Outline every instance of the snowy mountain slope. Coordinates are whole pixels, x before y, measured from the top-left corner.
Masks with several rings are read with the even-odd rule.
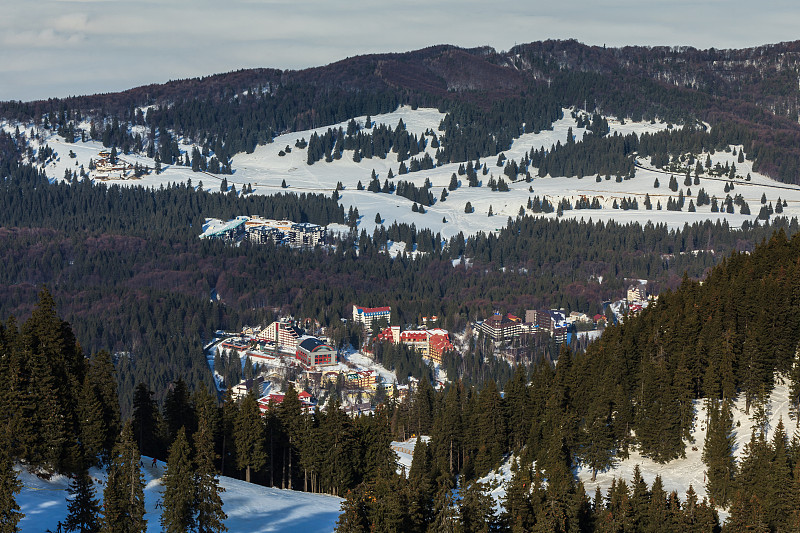
[[[107,182],[154,187],[191,180],[195,188],[201,181],[205,190],[218,191],[223,177],[239,191],[249,183],[256,194],[272,194],[283,191],[331,194],[339,181],[344,186],[340,201],[344,208],[357,207],[361,216],[359,227],[371,234],[375,227],[376,214],[380,214],[386,227],[394,221],[416,224],[417,228],[429,228],[447,238],[463,231],[466,235],[503,228],[508,217],[516,217],[532,196],[546,197],[555,205],[560,199],[599,198],[602,210],[574,210],[565,212],[564,217],[643,223],[648,220],[675,228],[698,220],[726,218],[731,227],[740,227],[744,220],[754,220],[759,211],[762,193],[774,205],[779,197],[788,202],[784,214],[790,217],[800,215],[800,187],[782,184],[753,172],[751,162],[738,163],[732,152],[716,152],[711,158],[714,164],[736,163],[738,175],[752,174],[752,182],[739,181],[731,195],[741,194],[750,206],[751,215],[712,213],[709,206],[698,207],[695,213],[688,212],[689,199],[694,199],[702,186],[709,196],[725,199],[725,180],[702,178],[699,186],[692,185],[683,211],[666,211],[667,198],[678,196],[668,189],[669,174],[638,168],[635,178],[618,183],[613,179],[596,182],[595,176],[534,178],[532,184],[521,180],[510,182],[508,192],[493,192],[486,185],[490,177],[505,177],[495,158],[484,160],[491,174],[484,176],[479,172],[483,187],[468,188],[465,176],[459,176],[462,185],[443,202],[438,200],[459,164],[446,164],[430,170],[398,175],[399,163],[393,151],[384,159],[376,157],[353,162],[352,151],[345,151],[342,158],[328,163],[323,160],[308,166],[306,150],[294,147],[298,138],[308,140],[313,132],[325,133],[327,126],[278,136],[273,143],[257,147],[252,154],[239,153],[233,159],[234,175],[224,176],[192,172],[190,168],[174,165],[166,166],[160,175],[152,174],[137,180]],[[356,188],[359,181],[366,187],[373,169],[383,183],[390,168],[396,181],[401,179],[422,187],[427,177],[433,183],[432,192],[437,201],[422,214],[411,211],[412,202],[395,194],[374,193]],[[81,165],[88,169],[89,158],[96,158],[102,147],[98,142],[68,143],[51,134],[45,140],[60,156],[45,169],[52,179],[63,179],[66,168],[77,171]],[[520,160],[525,152],[565,141],[570,126],[576,139],[581,140],[584,131],[565,109],[565,117],[552,124],[552,130],[522,134],[505,153],[508,159]],[[374,125],[385,124],[395,128],[401,118],[409,131],[419,135],[428,129],[436,131],[444,115],[437,110],[400,107],[395,112],[371,117]],[[609,117],[611,133],[654,132],[668,127],[663,123],[621,123]],[[625,197],[637,199],[639,210],[612,209],[614,201],[620,202]],[[122,156],[125,161],[153,167],[155,163],[142,155]],[[645,194],[650,194],[654,208],[648,212],[643,207]],[[475,211],[468,215],[464,209],[468,201]],[[292,150],[283,157],[278,154],[288,145]],[[686,190],[681,177],[677,176],[680,189]],[[436,151],[428,145],[426,152],[433,156]],[[362,126],[366,117],[354,117]],[[71,149],[76,155],[75,159],[66,156]],[[656,177],[661,187],[653,188]],[[5,124],[6,130],[13,130],[13,125]],[[487,216],[490,206],[495,216]],[[280,187],[284,179],[289,188]],[[655,208],[660,201],[662,210]],[[181,144],[183,150],[192,148]]]
[[[638,464],[646,482],[651,485],[656,475],[661,475],[666,492],[675,490],[683,501],[687,489],[691,483],[701,500],[706,494],[705,464],[701,460],[707,425],[705,407],[702,402],[696,402],[696,419],[693,433],[694,443],[687,443],[686,457],[662,465],[642,456],[637,452],[632,452],[629,458],[621,462],[607,472],[598,473],[596,481],[591,483],[591,470],[579,470],[578,476],[584,483],[587,494],[593,495],[598,484],[605,494],[614,477],[629,481],[633,476],[633,468]],[[771,395],[768,439],[772,439],[772,434],[779,421],[782,420],[787,434],[791,439],[792,434],[799,429],[795,421],[789,418],[789,391],[787,383],[778,383]],[[751,418],[753,411],[745,415],[745,399],[741,394],[732,410],[737,443],[736,456],[739,461],[744,453],[745,445],[750,441],[753,424]]]
[[[677,459],[665,464],[659,464],[643,456],[636,450],[632,450],[628,458],[619,462],[611,469],[598,473],[595,482],[591,481],[592,470],[577,467],[577,477],[583,482],[587,495],[593,497],[598,486],[606,496],[613,479],[622,479],[629,483],[633,476],[634,468],[638,465],[644,480],[651,486],[657,475],[661,476],[664,488],[666,492],[676,491],[681,500],[685,500],[686,492],[691,485],[701,500],[707,496],[706,489],[705,465],[702,461],[702,455],[707,426],[704,402],[698,400],[695,404],[696,415],[694,429],[692,433],[694,442],[687,443],[685,458]],[[768,440],[772,438],[772,432],[781,419],[789,439],[800,427],[789,415],[788,383],[777,383],[770,399]],[[738,461],[742,458],[745,446],[750,440],[753,423],[749,415],[745,414],[745,399],[740,396],[733,409],[733,422],[737,445],[735,453]],[[500,467],[479,480],[488,485],[500,508],[506,493],[505,485],[512,477],[510,463],[516,459],[512,456]],[[720,514],[721,519],[727,518],[727,513],[723,510]]]
[[[220,477],[220,484],[226,491],[222,493],[223,509],[228,517],[225,523],[230,533],[250,532],[254,533],[289,532],[329,533],[333,530],[340,511],[342,499],[332,496],[269,488],[226,477]],[[55,476],[49,480],[44,480],[22,469],[18,475],[24,486],[16,500],[25,516],[20,525],[21,531],[42,532],[48,530],[57,531],[58,521],[64,521],[67,515],[66,489],[70,480],[63,476]],[[149,458],[143,458],[146,487],[145,492],[147,531],[153,533],[160,532],[160,508],[155,508],[162,500],[163,489],[160,480],[165,465],[162,461],[152,468]],[[105,471],[92,469],[91,476],[98,482],[95,486],[98,499],[102,500],[102,492],[106,478]]]

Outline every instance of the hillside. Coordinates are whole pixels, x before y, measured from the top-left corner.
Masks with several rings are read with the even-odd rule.
[[[219,483],[226,491],[222,493],[223,509],[228,518],[223,522],[231,533],[250,531],[262,533],[306,531],[310,533],[329,533],[333,530],[340,511],[341,499],[337,497],[270,488],[246,483],[240,480],[220,476]],[[19,525],[21,531],[56,531],[58,523],[67,518],[67,495],[68,478],[59,474],[46,481],[20,468],[18,475],[24,487],[16,499],[25,517]],[[148,532],[160,532],[161,503],[164,489],[161,480],[165,465],[162,461],[153,467],[149,458],[143,457],[145,484],[145,501]],[[92,468],[91,476],[94,481],[98,498],[102,503],[102,492],[106,482],[106,471]]]
[[[68,112],[110,121],[113,116],[124,122],[167,128],[180,135],[230,144],[228,154],[252,149],[284,132],[331,125],[354,117],[391,111],[401,104],[455,111],[466,107],[493,115],[502,110],[505,115],[502,125],[487,123],[497,133],[512,122],[525,123],[524,115],[553,104],[560,108],[576,107],[636,121],[658,118],[675,123],[699,120],[715,126],[723,123],[737,127],[757,170],[774,179],[795,184],[798,173],[797,75],[798,43],[794,42],[737,50],[649,47],[600,48],[571,41],[544,41],[517,46],[505,53],[488,48],[465,49],[444,45],[404,53],[357,56],[325,66],[298,71],[253,69],[136,88],[126,92],[24,103],[10,102],[0,103],[0,117],[25,121]],[[154,113],[136,117],[136,108]]]
[[[461,163],[444,163],[431,169],[399,174],[400,159],[393,150],[385,157],[362,158],[356,163],[353,150],[345,150],[340,158],[308,164],[308,150],[295,146],[302,140],[308,141],[312,136],[325,134],[329,126],[280,135],[270,144],[258,147],[251,153],[237,153],[231,160],[232,175],[198,172],[181,165],[163,165],[161,173],[130,180],[111,180],[106,183],[128,186],[160,187],[190,181],[208,191],[218,191],[223,177],[229,190],[243,191],[249,185],[255,195],[271,195],[283,192],[329,194],[341,183],[340,202],[346,212],[356,207],[361,217],[357,227],[371,235],[378,226],[375,217],[379,214],[386,228],[394,222],[413,224],[419,229],[427,228],[447,239],[461,233],[467,236],[496,230],[528,208],[530,199],[538,196],[556,206],[564,199],[573,207],[582,198],[599,200],[599,209],[564,211],[563,217],[599,221],[664,223],[672,229],[703,220],[727,220],[729,226],[738,228],[746,221],[752,223],[759,214],[762,194],[772,206],[780,199],[786,202],[782,215],[792,218],[800,215],[800,186],[784,185],[754,171],[751,161],[739,162],[731,149],[742,150],[742,146],[730,146],[712,155],[706,152],[695,154],[699,161],[709,158],[713,165],[735,165],[738,179],[729,181],[723,177],[704,176],[686,186],[680,173],[654,168],[648,158],[641,159],[634,178],[621,181],[605,175],[599,183],[594,176],[576,177],[559,175],[512,181],[496,163],[497,157],[483,159],[488,173],[479,175],[481,187],[469,187]],[[548,130],[520,135],[502,154],[510,161],[521,161],[533,150],[546,150],[557,143],[566,142],[570,130],[579,147],[584,134],[591,133],[571,116],[571,110],[565,109]],[[65,173],[82,167],[86,169],[105,147],[93,141],[70,143],[53,134],[43,138],[43,143],[55,150],[52,162],[44,167],[51,180],[65,180]],[[409,133],[421,137],[427,132],[438,131],[445,114],[433,109],[402,107],[394,112],[371,117],[373,131],[380,126],[395,127],[401,120]],[[436,203],[426,207],[425,215],[411,210],[413,201],[395,194],[376,193],[357,189],[358,183],[368,187],[373,170],[381,184],[387,181],[389,170],[393,175],[391,182],[406,181],[420,188],[429,183]],[[701,190],[721,201],[728,195],[727,186],[731,181],[740,186],[735,190],[750,207],[750,215],[742,214],[738,205],[732,213],[711,211],[709,206],[698,206],[695,212],[689,211],[688,201],[697,202]],[[667,131],[667,123],[623,122],[609,117],[609,135],[654,134]],[[679,200],[679,190],[669,190],[668,185],[670,175],[677,175],[686,206],[680,211],[667,211],[668,199]],[[143,155],[130,154],[121,157],[124,162],[154,168],[154,160]],[[488,181],[501,178],[508,182],[508,192],[492,190]],[[440,200],[442,189],[449,189],[453,173],[457,175],[459,187],[449,191],[445,201]],[[621,209],[622,200],[636,200],[638,209]],[[417,158],[425,154],[435,157],[436,149],[428,146]],[[347,129],[349,120],[329,127]],[[464,213],[467,202],[474,208],[473,214]],[[363,127],[366,116],[352,118]],[[557,217],[555,210],[541,215],[553,219]],[[645,210],[646,196],[650,198],[652,210]],[[182,145],[182,150],[189,154],[193,145]],[[9,123],[5,130],[14,131]],[[76,157],[65,157],[71,151]]]

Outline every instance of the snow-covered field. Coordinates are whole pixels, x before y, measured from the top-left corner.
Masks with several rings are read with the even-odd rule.
[[[332,532],[339,515],[342,499],[334,496],[314,494],[269,488],[222,476],[219,483],[226,491],[222,493],[223,509],[228,517],[224,522],[230,533],[304,532],[315,533],[327,533]],[[66,490],[69,480],[63,476],[55,476],[49,480],[44,480],[23,470],[18,475],[24,486],[15,499],[26,517],[20,522],[20,531],[27,532],[57,531],[57,523],[66,519],[67,513]],[[163,490],[160,480],[165,465],[161,461],[153,468],[148,458],[143,458],[146,487],[145,493],[147,532],[161,532],[160,509],[155,506],[162,500]],[[102,492],[106,478],[104,470],[92,469],[91,476],[99,483],[95,486],[98,498],[102,500]]]
[[[635,178],[618,183],[613,179],[596,182],[595,176],[535,178],[530,184],[522,180],[510,184],[509,192],[493,192],[486,185],[491,176],[509,181],[496,165],[497,157],[483,160],[488,166],[490,175],[484,176],[479,172],[483,187],[468,188],[466,176],[458,176],[463,185],[450,193],[444,202],[438,201],[442,190],[448,186],[452,174],[457,172],[459,164],[447,164],[430,170],[398,175],[399,164],[393,152],[383,159],[377,157],[354,162],[351,151],[345,151],[341,159],[327,163],[323,160],[307,165],[307,150],[294,147],[298,138],[308,140],[313,132],[324,133],[327,127],[281,135],[270,144],[257,147],[252,154],[241,153],[234,156],[232,177],[192,172],[190,168],[179,166],[166,166],[161,174],[117,183],[158,187],[163,184],[187,182],[190,178],[195,188],[201,181],[205,190],[218,191],[223,177],[239,191],[249,183],[256,194],[272,194],[283,191],[331,194],[339,181],[344,185],[340,201],[347,212],[351,206],[357,207],[361,216],[359,227],[371,234],[376,225],[376,214],[380,214],[386,227],[394,221],[413,223],[419,228],[429,228],[447,238],[461,231],[466,235],[503,228],[508,217],[516,217],[532,196],[547,197],[555,206],[560,198],[569,198],[573,203],[582,196],[597,197],[603,208],[599,210],[574,210],[565,212],[565,217],[627,222],[652,220],[676,228],[697,220],[726,218],[732,227],[740,227],[744,220],[754,220],[758,213],[762,194],[774,205],[779,196],[788,202],[784,215],[800,216],[800,187],[784,185],[753,172],[749,160],[739,164],[733,152],[717,152],[711,157],[713,164],[735,163],[739,175],[752,174],[751,182],[737,181],[732,196],[740,193],[749,204],[751,215],[719,213],[711,213],[709,206],[702,206],[694,213],[688,212],[689,199],[695,199],[701,186],[710,196],[725,199],[725,180],[702,178],[699,186],[692,185],[683,212],[666,211],[667,198],[678,196],[668,189],[669,176],[659,172],[637,169]],[[391,168],[396,180],[402,179],[420,186],[430,178],[437,202],[422,214],[411,211],[412,202],[400,196],[356,190],[359,180],[366,188],[373,168],[382,183]],[[60,157],[46,168],[51,179],[63,179],[65,169],[78,170],[82,164],[88,169],[89,158],[96,158],[103,146],[98,142],[67,143],[53,134],[45,139]],[[565,109],[565,118],[554,122],[552,130],[523,134],[505,153],[508,159],[520,160],[525,152],[565,141],[569,127],[579,141],[584,132]],[[374,124],[386,124],[393,127],[402,119],[408,130],[419,135],[428,129],[437,131],[443,115],[437,110],[402,107],[394,112],[372,117]],[[612,119],[608,122],[612,133],[642,133],[662,130],[668,126],[662,123],[620,123]],[[612,209],[613,202],[626,197],[637,199],[639,210]],[[155,163],[145,156],[122,156],[125,161],[153,167]],[[644,197],[649,192],[654,208],[649,212],[643,208]],[[464,212],[467,201],[476,209],[471,215]],[[277,154],[288,145],[292,150],[283,157]],[[680,187],[687,194],[682,178],[677,176]],[[429,146],[426,150],[432,157],[436,151]],[[67,156],[71,149],[77,155],[74,159]],[[656,177],[660,183],[658,190],[653,187]],[[655,209],[658,202],[662,203],[663,210]],[[356,117],[362,125],[366,117]],[[490,206],[495,216],[487,216]],[[288,189],[280,187],[285,179]],[[4,123],[5,128],[10,130],[14,127]]]

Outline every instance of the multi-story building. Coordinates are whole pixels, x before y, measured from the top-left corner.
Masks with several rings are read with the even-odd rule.
[[[247,240],[255,244],[265,244],[269,242],[280,243],[283,238],[283,234],[276,228],[264,225],[258,225],[253,227],[247,226]]]
[[[307,368],[315,368],[321,366],[328,366],[337,364],[337,353],[334,348],[315,337],[307,336],[302,339],[297,346],[296,355],[298,361]]]
[[[522,319],[510,314],[504,315],[496,313],[479,324],[479,330],[491,338],[495,341],[501,341],[510,339],[519,336],[522,331]]]
[[[400,326],[391,326],[386,328],[376,336],[376,341],[387,341],[396,344],[403,344],[417,349],[423,356],[428,357],[438,363],[442,363],[442,355],[446,352],[454,349],[449,337],[449,332],[443,329],[413,330],[401,331]]]
[[[641,302],[646,300],[646,285],[639,283],[637,283],[628,288],[627,293],[627,298],[626,298],[628,302]]]
[[[326,234],[326,230],[324,227],[306,222],[293,224],[287,233],[287,237],[290,244],[294,246],[314,246],[324,241]]]
[[[353,322],[363,324],[365,328],[370,329],[373,322],[383,319],[386,320],[387,324],[389,323],[391,315],[391,306],[373,308],[363,307],[353,305]]]
[[[438,334],[430,336],[428,342],[428,357],[436,363],[441,364],[445,353],[454,351],[454,347],[449,338],[449,336],[445,331],[445,335]]]
[[[373,370],[364,370],[362,371],[352,371],[345,374],[345,384],[348,388],[364,390],[370,389],[375,390],[378,385],[378,374]]]
[[[274,342],[279,351],[294,353],[296,350],[300,340],[304,333],[300,328],[296,327],[292,321],[282,319],[274,322],[260,332],[257,337],[258,341]]]

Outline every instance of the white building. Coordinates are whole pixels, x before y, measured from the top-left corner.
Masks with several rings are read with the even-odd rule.
[[[353,322],[363,324],[367,329],[371,328],[373,322],[378,320],[385,319],[387,324],[390,322],[391,312],[391,307],[380,307],[374,308],[362,307],[354,305],[353,308]]]

